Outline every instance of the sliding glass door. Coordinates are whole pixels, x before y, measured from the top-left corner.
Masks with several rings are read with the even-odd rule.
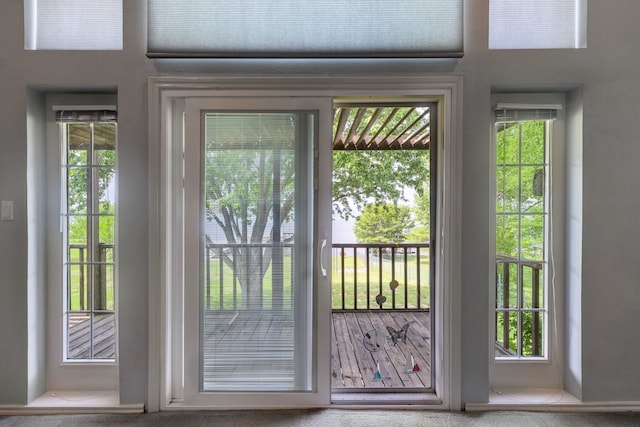
[[[329,303],[330,283],[325,265],[329,261],[331,209],[330,196],[330,174],[319,174],[320,169],[330,169],[331,143],[331,100],[322,98],[190,98],[186,101],[184,167],[184,400],[225,407],[314,405],[329,404]]]

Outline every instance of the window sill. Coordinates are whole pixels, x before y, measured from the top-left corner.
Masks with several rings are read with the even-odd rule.
[[[582,402],[566,391],[560,389],[540,388],[491,388],[488,403],[467,403],[464,411],[533,411],[556,412],[624,412],[640,410],[640,402]]]
[[[120,404],[119,393],[116,389],[116,391],[49,391],[34,400],[30,404],[23,406],[16,405],[8,406],[0,406],[0,415],[7,415],[15,414],[20,415],[55,414],[85,414],[108,413],[140,413],[144,412],[144,404]]]

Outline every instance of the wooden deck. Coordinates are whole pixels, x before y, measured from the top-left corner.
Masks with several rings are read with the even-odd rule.
[[[345,391],[351,389],[371,388],[398,389],[431,387],[431,341],[429,312],[420,311],[357,311],[355,312],[334,312],[332,316],[333,337],[331,356],[331,381],[333,391]],[[363,340],[368,332],[371,336],[373,330],[384,338],[380,350],[372,352],[365,347]],[[406,336],[406,343],[400,340],[394,345],[390,334],[385,327],[389,326],[398,332],[405,324],[409,324]],[[407,371],[406,364],[411,354],[420,371]],[[377,376],[378,365],[380,369]]]
[[[68,359],[91,359],[92,334],[90,316],[88,313],[69,313]],[[93,359],[114,359],[116,355],[115,322],[115,315],[111,313],[106,314],[94,314],[93,333]]]
[[[429,313],[422,311],[364,311],[336,312],[332,313],[331,384],[335,392],[363,389],[406,389],[431,387],[431,338]],[[209,311],[205,317],[203,382],[205,390],[249,390],[257,384],[271,389],[286,390],[293,387],[294,368],[293,325],[290,314],[272,314],[225,311],[221,312]],[[116,354],[114,314],[96,315],[94,326],[94,359],[114,359]],[[69,342],[69,359],[90,358],[91,335],[88,315],[76,314],[70,317]],[[379,351],[369,351],[364,344],[365,335],[375,330],[381,338]],[[406,343],[400,340],[394,345],[386,326],[400,331],[404,324],[409,324],[406,336]],[[412,355],[419,368],[417,372],[406,372],[406,361]],[[243,350],[254,343],[256,351],[248,354]]]

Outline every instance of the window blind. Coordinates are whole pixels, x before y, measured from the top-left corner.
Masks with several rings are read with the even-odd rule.
[[[457,0],[244,0],[231,2],[218,0],[148,0],[148,56],[153,57],[388,57],[462,57],[463,39],[463,0]]]
[[[532,121],[553,120],[558,117],[558,111],[562,109],[562,106],[558,104],[497,104],[495,108],[495,123],[510,123],[524,121]]]
[[[84,105],[80,106],[61,106],[55,105],[52,108],[56,115],[56,121],[61,122],[117,122],[117,113],[115,105],[95,106]]]
[[[581,0],[490,0],[489,21],[489,49],[524,49],[547,48],[576,48],[585,47],[584,38],[585,28],[586,2]]]
[[[30,50],[121,50],[123,46],[123,21],[122,0],[25,0],[25,49]]]

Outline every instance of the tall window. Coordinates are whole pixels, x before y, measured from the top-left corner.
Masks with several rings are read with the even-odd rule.
[[[496,246],[495,343],[496,357],[545,357],[547,349],[547,335],[546,330],[548,322],[547,293],[547,280],[549,245],[549,164],[550,130],[555,109],[529,109],[513,110],[506,108],[496,110],[496,229]]]
[[[62,140],[62,208],[61,217],[64,247],[63,265],[64,283],[63,291],[64,305],[64,358],[69,361],[86,360],[116,360],[115,319],[115,237],[116,199],[115,195],[117,126],[115,112],[70,112],[58,111],[57,116]]]

